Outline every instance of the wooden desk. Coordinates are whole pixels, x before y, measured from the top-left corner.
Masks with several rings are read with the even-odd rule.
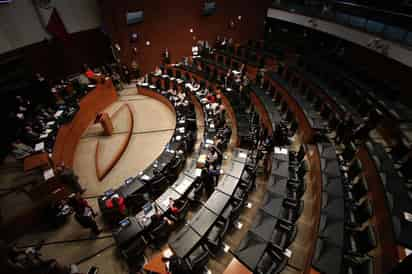
[[[234,257],[228,266],[223,273],[224,274],[252,274],[252,273],[248,268],[235,258]]]
[[[59,129],[53,149],[53,163],[57,165],[64,162],[67,167],[73,167],[74,154],[76,147],[83,133],[94,120],[97,113],[103,110],[117,100],[117,94],[112,82],[108,80],[102,84],[98,83],[95,89],[91,91],[85,96],[81,100],[79,104],[80,108],[71,122],[62,125]]]
[[[163,255],[162,251],[156,254],[156,255],[152,257],[150,261],[143,266],[143,269],[146,271],[152,272],[160,274],[168,274],[168,272],[166,268],[166,264],[165,264],[162,259]]]
[[[103,129],[103,134],[107,136],[111,136],[113,132],[113,125],[109,115],[105,112],[98,114],[98,121],[101,125]]]
[[[46,168],[51,166],[51,163],[49,158],[48,153],[44,152],[42,153],[38,153],[33,155],[27,156],[29,157],[24,158],[24,171],[26,172],[36,168]]]

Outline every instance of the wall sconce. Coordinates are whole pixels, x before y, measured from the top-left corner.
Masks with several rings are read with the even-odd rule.
[[[193,28],[190,28],[189,31],[191,33],[195,32],[194,31]]]
[[[146,44],[145,42],[146,46],[150,46],[151,44],[151,42],[150,41],[146,41]]]
[[[240,21],[242,20],[242,16],[240,15],[236,18]]]

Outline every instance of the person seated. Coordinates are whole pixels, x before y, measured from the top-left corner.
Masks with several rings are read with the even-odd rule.
[[[156,66],[154,71],[154,75],[156,76],[160,76],[162,73],[162,72],[159,66]]]
[[[216,102],[216,98],[213,93],[209,92],[206,97],[207,101],[207,102],[211,104]]]
[[[177,215],[179,213],[179,209],[176,204],[175,200],[171,197],[169,197],[169,208],[171,213]]]
[[[216,148],[212,146],[211,148],[210,146],[206,159],[206,161],[208,165],[212,165],[217,164],[217,159],[218,161],[219,156],[218,152]]]
[[[95,74],[93,70],[91,70],[87,64],[83,64],[84,72],[85,76],[90,80],[93,79],[95,79]]]
[[[107,208],[111,209],[115,209],[118,211],[119,215],[124,216],[127,214],[127,210],[125,202],[125,199],[121,196],[117,195],[113,195],[113,196],[105,201],[105,204]]]

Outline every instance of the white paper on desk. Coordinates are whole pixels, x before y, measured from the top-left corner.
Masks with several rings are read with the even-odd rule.
[[[44,142],[40,142],[42,143],[37,143],[35,146],[35,151],[43,151],[44,149]]]
[[[213,144],[213,140],[210,139],[206,139],[205,143],[206,141],[206,144]]]
[[[54,177],[54,173],[53,169],[50,168],[50,169],[45,170],[43,173],[44,178],[46,181]]]
[[[57,118],[63,114],[63,110],[59,110],[55,113],[54,117]]]
[[[292,251],[290,249],[286,249],[284,252],[284,255],[288,257],[289,259],[292,255]]]
[[[46,125],[49,126],[53,126],[55,123],[55,121],[49,121],[51,122],[47,122]]]
[[[170,77],[166,74],[165,74],[160,77],[164,78],[166,78]]]
[[[405,255],[408,256],[411,254],[412,254],[412,250],[405,248]]]
[[[141,175],[141,179],[144,180],[150,180],[151,178],[151,177],[145,174],[142,176]]]
[[[48,137],[48,134],[46,133],[41,135],[40,134],[40,139],[44,139]]]
[[[93,88],[97,86],[93,84],[89,84],[88,86],[89,88]]]
[[[157,87],[154,85],[151,85],[148,87],[153,89]]]
[[[227,91],[232,91],[232,89],[230,88],[226,88]]]
[[[233,70],[232,73],[236,75],[240,74],[240,72],[235,70]]]
[[[179,135],[177,137],[176,135],[176,140],[179,141],[183,138]]]
[[[50,129],[46,129],[45,133],[46,131],[46,135],[47,134],[51,133],[53,131]]]
[[[178,84],[182,83],[184,81],[182,79],[178,79],[176,80]]]
[[[241,158],[246,158],[247,157],[247,153],[241,152],[239,152],[238,157]]]
[[[21,113],[18,113],[16,116],[21,119],[25,118],[23,117],[25,116]]]
[[[288,153],[288,149],[285,148],[275,147],[275,154],[282,154],[287,155]]]
[[[171,249],[167,248],[169,249],[167,249],[164,251],[163,252],[163,257],[168,258],[172,256],[173,255],[173,251],[172,253]]]
[[[202,169],[198,168],[196,168],[194,172],[195,176],[198,177],[201,175]]]
[[[412,214],[408,212],[404,212],[404,216],[405,220],[409,221],[407,222],[412,222]]]
[[[179,133],[184,133],[185,132],[185,128],[183,127],[179,127],[181,128],[178,128]]]

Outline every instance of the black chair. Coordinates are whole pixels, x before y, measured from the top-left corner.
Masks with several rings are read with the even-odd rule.
[[[347,143],[349,144],[345,144],[345,147],[343,151],[340,155],[340,157],[339,157],[342,162],[346,164],[351,162],[354,158],[356,154],[357,149],[355,144],[352,142]]]
[[[362,230],[347,231],[346,235],[347,241],[345,247],[345,251],[350,254],[360,255],[364,255],[372,250],[377,247],[376,237],[373,226],[369,224],[369,225]]]
[[[295,166],[300,163],[304,159],[305,155],[305,150],[304,145],[301,144],[297,152],[291,151],[289,151],[289,161],[291,165],[295,165]]]
[[[347,195],[346,200],[352,203],[353,204],[359,204],[366,196],[368,192],[368,188],[367,183],[364,177],[362,176],[363,177],[358,177],[351,183],[347,185],[347,189],[346,194]]]
[[[220,248],[223,241],[224,236],[227,232],[229,227],[229,220],[223,219],[221,219],[216,222],[212,228],[208,233],[207,238],[207,243],[210,249],[213,253],[215,253],[220,250],[218,249]]]
[[[166,176],[160,175],[160,177],[158,178],[156,178],[152,181],[150,181],[150,190],[153,196],[156,197],[162,193],[166,188],[169,184],[168,178]]]
[[[261,274],[274,274],[279,273],[286,267],[288,259],[283,253],[283,251],[280,247],[271,245],[268,245],[268,246],[258,264],[254,272],[254,273]]]
[[[257,170],[253,167],[249,168],[246,167],[242,173],[240,180],[240,186],[245,189],[249,192],[255,187],[256,171]]]
[[[204,273],[206,270],[206,266],[208,262],[210,254],[210,252],[206,246],[202,245],[201,245],[193,251],[192,252],[185,260],[191,273]]]
[[[290,244],[295,238],[297,234],[297,227],[291,222],[287,220],[283,219],[278,219],[274,230],[271,237],[270,241],[273,245],[277,245],[283,249],[287,248]]]
[[[369,199],[365,199],[361,204],[351,206],[347,214],[346,222],[349,227],[358,227],[360,226],[370,219],[373,215],[373,209]]]
[[[243,203],[242,202],[235,199],[232,199],[229,204],[225,209],[222,214],[223,217],[228,220],[230,225],[233,225],[240,215],[240,213],[243,207]]]
[[[167,221],[163,220],[157,225],[157,226],[150,231],[149,232],[149,236],[150,242],[154,244],[155,247],[160,248],[163,243],[167,240],[170,233],[170,227]]]
[[[148,245],[149,242],[142,235],[134,240],[128,245],[120,250],[121,256],[125,259],[128,264],[133,264],[144,252],[144,251]]]
[[[373,257],[366,256],[364,257],[352,257],[346,256],[344,260],[342,274],[371,274],[375,273],[374,270],[374,262]]]

